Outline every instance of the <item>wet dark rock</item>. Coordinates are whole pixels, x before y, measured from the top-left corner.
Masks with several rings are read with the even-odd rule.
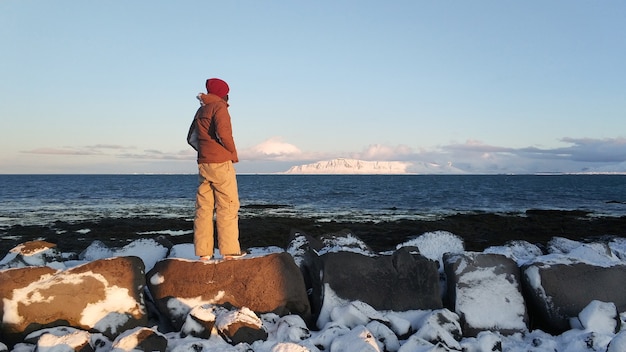
[[[397,311],[438,309],[442,307],[439,285],[439,279],[436,262],[430,260],[418,254],[411,254],[405,248],[401,248],[389,256],[370,257],[362,254],[350,252],[333,252],[322,255],[323,265],[322,274],[312,273],[322,277],[321,284],[323,288],[331,289],[338,297],[350,301],[357,300],[367,303],[377,310],[390,310]]]
[[[582,211],[538,210],[527,210],[526,215],[482,213],[457,214],[433,220],[406,220],[371,222],[317,222],[315,218],[298,218],[275,216],[240,218],[240,239],[244,247],[286,246],[294,228],[315,237],[348,229],[375,251],[393,250],[397,244],[427,232],[443,230],[462,237],[467,251],[481,251],[490,246],[501,245],[513,240],[523,240],[542,246],[555,235],[575,240],[589,240],[609,236],[626,236],[626,217],[597,217]],[[21,243],[40,239],[57,244],[61,251],[81,253],[93,240],[99,240],[111,247],[120,247],[139,238],[154,238],[154,231],[185,231],[185,234],[173,236],[166,235],[173,244],[192,243],[193,220],[188,218],[143,218],[105,218],[100,220],[71,223],[58,221],[48,225],[34,226],[14,226],[0,229],[0,255],[4,256],[10,249]]]
[[[553,264],[538,262],[522,267],[522,278],[529,308],[537,317],[538,327],[551,333],[562,333],[571,328],[570,320],[575,317],[589,304],[595,300],[614,303],[620,312],[626,311],[626,298],[623,294],[623,289],[626,285],[626,266],[622,265],[603,267],[583,263],[561,264]]]

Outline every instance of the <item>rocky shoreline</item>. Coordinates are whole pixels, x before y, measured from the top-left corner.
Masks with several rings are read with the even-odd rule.
[[[241,217],[240,221],[241,243],[245,247],[285,246],[292,231],[297,230],[315,237],[348,229],[360,238],[375,251],[393,250],[396,245],[426,232],[447,231],[463,238],[467,251],[481,251],[490,246],[502,245],[512,240],[525,240],[543,247],[552,237],[563,237],[578,241],[595,240],[616,237],[626,237],[626,216],[616,217],[598,217],[584,211],[530,210],[523,214],[496,214],[492,213],[458,214],[432,220],[404,220],[373,222],[321,222],[314,218],[270,216]],[[40,239],[57,244],[58,248],[65,252],[80,252],[96,239],[112,247],[122,246],[142,237],[154,238],[155,234],[162,233],[174,244],[193,242],[192,235],[193,222],[187,218],[138,217],[134,218],[106,218],[92,221],[66,222],[58,221],[48,225],[30,226],[18,225],[0,229],[0,255],[4,256],[11,248],[28,241]]]
[[[337,349],[362,352],[370,342],[390,351],[414,350],[426,346],[444,346],[452,350],[525,350],[530,346],[561,346],[568,351],[604,350],[625,351],[624,310],[626,305],[621,288],[625,285],[626,217],[596,217],[584,212],[533,210],[522,214],[460,214],[430,221],[403,220],[377,223],[321,222],[306,218],[258,217],[241,219],[242,244],[253,248],[250,255],[241,260],[224,261],[219,258],[206,262],[194,260],[191,219],[173,218],[111,218],[73,223],[56,222],[47,226],[15,226],[2,229],[0,237],[3,251],[24,243],[4,258],[0,286],[5,316],[20,316],[24,319],[4,321],[0,335],[0,351],[8,351],[7,346],[55,346],[72,337],[81,337],[83,346],[125,346],[132,343],[142,350],[169,351],[218,350],[244,342],[253,350],[269,351],[278,346],[309,346],[311,351]],[[405,246],[378,256],[373,252],[390,250],[402,242]],[[97,302],[102,309],[90,309]]]

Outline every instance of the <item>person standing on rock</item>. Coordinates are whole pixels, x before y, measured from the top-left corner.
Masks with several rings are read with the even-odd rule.
[[[240,207],[235,169],[233,164],[238,162],[238,156],[232,133],[231,117],[228,111],[229,85],[224,81],[217,78],[211,78],[206,81],[207,94],[200,93],[198,97],[201,105],[195,115],[187,136],[187,141],[197,152],[197,159],[199,174],[199,185],[197,190],[194,226],[194,240],[195,254],[203,260],[210,260],[214,253],[214,216],[216,225],[218,248],[224,259],[233,259],[247,254],[240,249],[239,236],[238,212]]]

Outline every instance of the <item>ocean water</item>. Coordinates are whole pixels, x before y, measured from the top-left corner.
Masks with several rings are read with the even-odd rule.
[[[523,214],[527,209],[586,210],[598,216],[626,216],[626,175],[238,175],[242,217],[273,215],[315,218],[319,220],[371,221],[405,219],[430,219],[452,214],[482,212]],[[193,218],[197,175],[0,175],[0,229],[15,225],[41,225],[59,220],[72,222],[110,217],[174,217]]]

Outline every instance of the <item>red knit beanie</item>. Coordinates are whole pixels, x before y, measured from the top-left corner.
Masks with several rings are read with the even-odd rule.
[[[216,78],[211,78],[206,81],[206,84],[207,92],[219,96],[220,98],[224,98],[229,92],[229,88],[228,84],[224,81],[220,79]]]

